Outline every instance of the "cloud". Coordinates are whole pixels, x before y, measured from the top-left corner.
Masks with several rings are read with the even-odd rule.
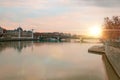
[[[78,12],[67,12],[69,13],[65,13],[55,16],[48,16],[40,18],[26,18],[24,21],[20,22],[14,22],[10,20],[3,20],[0,22],[1,26],[5,27],[4,26],[6,27],[4,28],[12,29],[17,28],[19,25],[25,29],[30,29],[34,28],[36,30],[34,31],[47,32],[57,32],[55,31],[62,32],[68,32],[75,33],[77,30],[78,32],[81,27],[80,17],[80,13]]]
[[[18,7],[25,8],[30,9],[28,8],[33,9],[48,9],[52,7],[59,6],[64,6],[68,5],[70,1],[68,0],[0,0],[0,6],[3,7],[16,7],[20,8]]]
[[[106,7],[110,7],[108,8],[113,7],[120,7],[119,3],[120,5],[120,0],[75,0],[76,3],[80,5],[83,4],[86,6],[86,5],[89,6],[87,5],[91,6],[89,5],[93,6]]]
[[[54,16],[48,16],[50,17],[46,16],[48,17],[38,18],[31,18],[33,19],[30,18],[25,20],[26,23],[31,23],[32,26],[33,24],[35,28],[39,31],[39,30],[42,31],[58,31],[63,32],[61,31],[65,32],[66,30],[66,32],[70,31],[74,30],[73,31],[77,28],[79,28],[81,24],[80,24],[79,20],[80,16],[80,13],[72,12],[68,12],[70,13],[65,13],[60,15]]]
[[[36,8],[43,9],[47,7],[45,5],[49,4],[48,3],[48,1],[46,0],[0,0],[1,4],[0,2],[0,6],[5,7],[17,7],[30,8],[35,8],[38,9]]]
[[[0,20],[4,20],[8,19],[15,22],[19,22],[22,21],[27,18],[34,18],[48,16],[53,16],[58,15],[62,13],[67,12],[69,9],[69,0],[0,0],[0,15],[1,13],[0,18],[1,16]]]
[[[96,6],[107,7],[120,7],[119,3],[120,5],[120,0],[93,0],[93,1]]]
[[[41,16],[42,14],[36,12],[35,13],[31,12],[23,12],[19,11],[22,13],[15,14],[17,13],[13,14],[9,14],[6,11],[5,15],[6,13],[6,19],[3,17],[2,21],[0,18],[0,25],[6,28],[10,29],[14,29],[18,27],[19,25],[23,28],[27,30],[32,29],[32,28],[36,30],[34,31],[45,32],[56,32],[56,31],[60,32],[64,32],[79,33],[86,33],[86,29],[88,29],[88,28],[93,26],[97,24],[102,25],[102,24],[104,17],[110,16],[110,17],[115,15],[119,15],[120,11],[120,10],[116,9],[112,10],[110,9],[106,9],[98,7],[84,7],[86,8],[81,8],[77,9],[73,8],[75,9],[71,11],[60,11],[62,12],[57,11],[60,14],[55,15],[57,13],[55,11],[55,14],[54,15],[54,11],[52,12],[48,12],[48,15],[46,16]],[[22,15],[22,19],[21,21],[21,17]],[[42,13],[44,11],[40,12]],[[18,21],[15,20],[18,19]],[[35,16],[37,17],[32,17]],[[58,9],[57,7],[56,9]],[[28,14],[29,13],[31,14]],[[9,16],[10,15],[12,16]],[[34,16],[31,16],[32,15]]]
[[[46,31],[50,31],[69,32],[74,33],[81,32],[85,30],[90,27],[98,23],[101,24],[104,18],[105,17],[110,16],[119,15],[120,11],[119,6],[118,8],[120,1],[118,0],[0,0],[0,26],[4,26],[9,29],[13,29],[18,27],[20,25],[25,29],[30,29],[34,28],[36,32],[37,31],[43,32]]]

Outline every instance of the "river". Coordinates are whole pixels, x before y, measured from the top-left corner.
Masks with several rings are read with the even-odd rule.
[[[94,45],[102,45],[99,43],[79,43],[71,42],[55,43],[43,42],[45,43],[37,42],[33,42],[30,41],[26,42],[1,42],[0,45],[0,80],[108,80],[108,76],[106,70],[103,60],[102,55],[92,54],[93,53],[88,53],[88,48],[89,48]]]

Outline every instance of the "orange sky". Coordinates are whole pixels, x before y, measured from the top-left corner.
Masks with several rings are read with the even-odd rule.
[[[78,0],[24,0],[10,0],[12,1],[6,0],[0,0],[0,26],[1,26],[7,29],[13,29],[19,27],[19,25],[24,29],[30,30],[32,28],[39,32],[67,32],[81,34],[81,33],[84,34],[86,33],[88,28],[92,27],[95,25],[102,25],[103,21],[104,21],[104,17],[114,16],[118,15],[119,16],[120,11],[119,6],[120,8],[120,1],[118,0]]]

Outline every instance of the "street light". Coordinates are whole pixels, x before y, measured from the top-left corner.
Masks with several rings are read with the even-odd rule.
[[[21,36],[21,31],[19,27],[19,36],[18,36],[20,40]]]
[[[34,29],[32,29],[32,40],[34,38],[34,34],[33,33]]]

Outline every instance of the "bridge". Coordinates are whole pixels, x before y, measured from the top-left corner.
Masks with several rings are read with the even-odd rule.
[[[70,39],[71,37],[71,35],[69,34],[67,34],[55,32],[53,33],[36,33],[34,34],[35,38],[39,39],[41,41],[62,41],[64,39]]]
[[[41,33],[37,34],[39,33],[35,34],[34,35],[34,40],[47,41],[59,42],[64,41],[70,41],[70,39],[78,39],[78,41],[83,42],[86,40],[100,40],[100,38],[91,37],[87,36],[72,36],[69,34],[61,33],[55,32],[57,33]],[[22,37],[19,39],[16,38],[18,37],[14,38],[11,39],[10,37],[10,40],[25,40],[23,39],[28,40],[30,39],[31,40],[33,40],[33,39],[26,37]],[[3,35],[0,36],[4,36],[4,37],[8,35],[6,33]],[[3,38],[2,40],[4,40]]]
[[[86,36],[82,37],[73,37],[69,35],[40,35],[39,38],[40,41],[62,41],[63,39],[66,40],[70,39],[68,40],[73,39],[79,39],[80,42],[82,42],[86,40],[100,40],[100,38],[90,37],[84,37]]]
[[[80,37],[80,40],[84,41],[85,40],[100,40],[100,38],[90,37]]]
[[[70,37],[66,36],[39,36],[39,40],[42,41],[62,41],[64,39],[70,39]]]

